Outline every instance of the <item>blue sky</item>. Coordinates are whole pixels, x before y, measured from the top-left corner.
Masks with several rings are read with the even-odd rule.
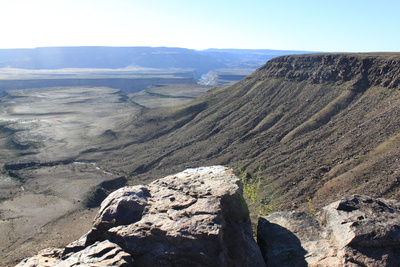
[[[384,51],[400,52],[400,1],[338,0],[327,0],[323,1],[305,0],[301,1],[217,0],[92,0],[0,0],[0,19],[1,31],[0,48],[25,48],[51,46],[157,46],[182,47],[196,49],[219,48],[266,49],[299,50],[335,52],[361,52]]]

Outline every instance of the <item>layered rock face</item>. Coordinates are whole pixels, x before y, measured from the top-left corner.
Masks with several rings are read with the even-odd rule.
[[[246,266],[265,266],[261,253],[253,237],[248,210],[243,198],[239,180],[230,169],[220,166],[213,166],[188,170],[153,182],[146,186],[135,186],[122,188],[109,195],[103,202],[99,212],[94,221],[93,228],[82,238],[68,245],[65,249],[42,253],[38,256],[21,262],[18,266],[47,266],[52,262],[53,266],[74,266],[80,264],[95,264],[103,266]],[[42,264],[47,260],[48,265]]]
[[[321,213],[317,216],[308,213],[286,212],[278,212],[259,219],[258,229],[258,242],[268,266],[400,266],[400,202],[373,198],[367,196],[351,195],[329,205],[323,208]]]
[[[390,57],[387,53],[385,58],[381,58],[384,53],[372,53],[367,56],[361,58],[354,54],[314,54],[307,56],[297,56],[295,55],[279,57],[271,60],[261,68],[265,73],[264,78],[284,78],[288,80],[301,81],[306,80],[313,84],[319,84],[325,82],[333,82],[337,84],[342,84],[349,81],[352,81],[347,89],[365,90],[370,86],[380,86],[390,88],[397,88],[400,83],[400,63],[398,55],[394,54]]]

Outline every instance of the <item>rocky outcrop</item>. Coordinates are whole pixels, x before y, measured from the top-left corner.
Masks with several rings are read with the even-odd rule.
[[[323,208],[321,212],[317,217],[309,213],[287,212],[278,212],[259,219],[258,227],[258,242],[268,266],[400,266],[400,202],[381,199],[376,199],[366,196],[353,195],[344,198]]]
[[[183,172],[157,180],[146,186],[135,186],[122,188],[112,193],[103,201],[99,212],[89,233],[57,253],[47,253],[47,261],[52,262],[53,266],[72,266],[93,263],[103,266],[227,266],[265,266],[261,253],[253,237],[248,210],[243,198],[239,180],[230,169],[220,166],[214,166],[187,170]],[[27,259],[18,266],[46,266],[34,259]]]
[[[146,186],[140,185],[122,188],[112,193],[102,202],[100,210],[94,220],[92,229],[78,240],[71,243],[62,249],[49,249],[42,251],[36,256],[21,262],[18,266],[129,266],[277,266],[400,266],[400,201],[377,199],[366,196],[354,195],[346,197],[323,208],[319,214],[300,212],[277,212],[259,219],[257,233],[258,247],[253,237],[247,206],[244,201],[239,179],[234,175],[232,170],[221,166],[213,166],[186,170],[180,173],[157,180]]]

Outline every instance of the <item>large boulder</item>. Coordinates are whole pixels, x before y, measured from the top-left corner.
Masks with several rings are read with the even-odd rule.
[[[186,170],[180,173],[157,180],[146,186],[141,185],[122,188],[110,194],[102,203],[91,230],[80,239],[70,244],[62,251],[58,263],[68,267],[70,262],[76,265],[76,259],[81,258],[81,264],[86,264],[84,257],[87,250],[94,251],[93,247],[105,242],[109,245],[114,244],[130,256],[133,261],[128,264],[135,266],[265,266],[261,253],[253,237],[247,206],[243,198],[240,183],[240,179],[235,176],[232,170],[221,166],[213,166]],[[121,258],[128,263],[126,258]],[[102,262],[106,266],[112,266]]]
[[[329,205],[323,208],[320,214],[316,216],[310,213],[288,212],[279,212],[260,218],[258,226],[258,242],[268,266],[400,266],[400,202],[391,200],[375,199],[367,196],[351,195]]]

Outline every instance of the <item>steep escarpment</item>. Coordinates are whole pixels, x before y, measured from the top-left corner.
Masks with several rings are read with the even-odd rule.
[[[119,143],[111,142],[89,154],[82,154],[82,159],[98,160],[106,169],[123,171],[131,176],[134,183],[190,167],[218,164],[228,165],[236,170],[242,169],[254,176],[261,175],[262,185],[259,198],[264,204],[284,209],[299,208],[307,209],[310,199],[315,207],[321,207],[341,196],[356,193],[368,194],[373,196],[400,197],[400,163],[396,160],[399,156],[400,134],[399,54],[318,54],[286,56],[273,59],[250,76],[231,86],[212,90],[191,103],[178,108],[144,110],[142,114],[126,123],[118,138]],[[122,140],[131,140],[124,144]]]

